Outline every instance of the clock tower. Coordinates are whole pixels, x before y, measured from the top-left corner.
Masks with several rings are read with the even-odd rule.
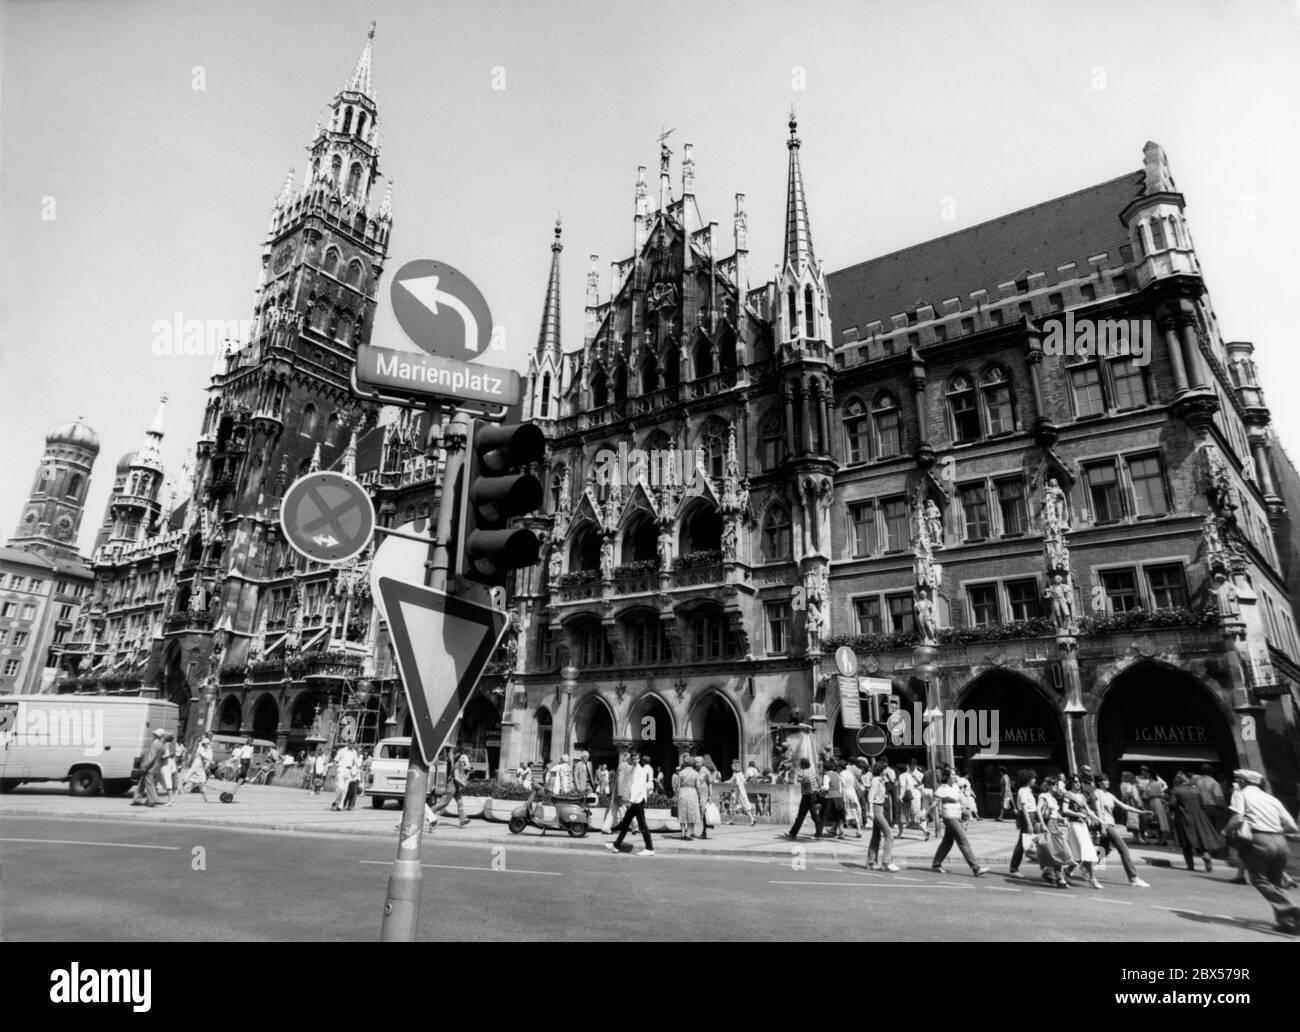
[[[377,422],[378,408],[355,400],[350,385],[357,347],[370,337],[391,227],[391,181],[379,192],[381,139],[372,76],[373,23],[353,73],[333,97],[308,146],[308,169],[301,181],[291,169],[273,206],[262,254],[249,340],[228,346],[217,360],[196,453],[193,494],[182,516],[186,545],[177,577],[178,593],[167,626],[189,646],[205,653],[197,638],[224,621],[236,633],[231,652],[245,648],[262,589],[291,565],[278,531],[278,506],[288,484],[317,464],[324,469],[341,460],[352,438]]]

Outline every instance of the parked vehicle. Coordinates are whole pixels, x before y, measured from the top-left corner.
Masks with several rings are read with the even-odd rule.
[[[212,738],[213,766],[210,773],[221,780],[236,780],[238,775],[238,761],[234,759],[233,753],[236,748],[244,744],[245,736],[222,734],[214,734]],[[253,739],[253,755],[250,767],[250,774],[265,765],[267,756],[275,749],[275,743],[268,740]]]
[[[180,716],[176,703],[139,697],[56,694],[0,695],[0,792],[7,792],[25,782],[68,781],[71,795],[126,794],[139,776],[139,765],[151,742],[155,728],[174,733]]]
[[[375,748],[371,764],[370,775],[365,787],[374,808],[382,808],[389,799],[397,800],[400,808],[404,797],[412,740],[409,736],[382,739]],[[486,748],[466,748],[466,753],[470,763],[470,781],[483,780],[490,776]],[[441,794],[445,789],[447,779],[446,750],[443,756],[430,771],[430,791]]]
[[[376,747],[370,767],[369,778],[365,788],[371,799],[371,806],[377,809],[383,808],[389,799],[397,800],[400,809],[404,795],[412,743],[410,737],[383,738]]]
[[[515,809],[508,824],[509,831],[516,834],[522,833],[529,826],[539,828],[544,835],[548,830],[564,830],[572,837],[579,838],[586,835],[590,824],[591,812],[581,796],[552,796],[552,802],[555,813],[554,820],[546,819],[544,806],[538,789],[534,786],[524,803]]]

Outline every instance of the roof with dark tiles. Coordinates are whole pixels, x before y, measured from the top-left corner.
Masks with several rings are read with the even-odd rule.
[[[1139,171],[919,244],[831,273],[828,277],[831,316],[836,345],[845,341],[844,331],[854,327],[866,337],[868,323],[879,321],[888,333],[894,316],[930,303],[941,316],[945,299],[959,297],[963,311],[971,307],[970,293],[984,288],[991,303],[1000,297],[997,285],[1044,272],[1048,284],[1059,282],[1057,267],[1075,261],[1079,275],[1087,274],[1089,257],[1106,252],[1112,265],[1120,261],[1120,248],[1129,245],[1128,234],[1120,219],[1120,212],[1143,192],[1144,172]]]

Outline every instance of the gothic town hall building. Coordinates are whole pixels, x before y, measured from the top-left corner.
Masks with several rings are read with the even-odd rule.
[[[993,793],[998,767],[1174,770],[1203,764],[1264,769],[1285,799],[1297,784],[1297,632],[1280,553],[1293,474],[1275,442],[1250,343],[1223,340],[1166,156],[1151,142],[1137,171],[982,224],[829,274],[817,258],[796,122],[790,118],[784,245],[776,280],[750,287],[746,198],[737,193],[728,242],[696,205],[694,149],[661,150],[657,185],[642,166],[633,187],[633,253],[612,263],[607,298],[592,256],[581,345],[569,347],[560,324],[561,236],[556,226],[537,348],[529,359],[524,414],[546,432],[546,506],[528,522],[545,541],[541,563],[518,574],[509,596],[513,633],[460,723],[461,741],[484,748],[494,773],[583,747],[600,763],[632,743],[668,767],[682,750],[772,765],[775,728],[802,718],[828,746],[853,754],[856,709],[910,713],[998,712],[999,739],[939,746]],[[378,200],[380,144],[369,44],[314,136],[305,180],[290,175],[272,211],[250,345],[219,360],[192,466],[169,491],[156,458],[161,422],[122,463],[93,562],[96,586],[62,655],[65,691],[151,691],[181,703],[190,737],[202,728],[261,736],[293,749],[350,735],[368,741],[407,729],[405,702],[369,592],[366,558],[341,568],[311,563],[290,550],[278,531],[278,504],[288,482],[314,467],[352,471],[372,490],[383,523],[432,518],[439,481],[439,428],[406,413],[391,419],[349,390],[357,344],[368,341],[393,218],[389,190]],[[833,664],[837,646],[848,645],[877,697],[867,706]],[[1063,331],[1111,332],[1122,327],[1126,348],[1062,348]],[[918,732],[889,750],[895,761],[927,755]],[[558,674],[569,663],[581,672],[571,693]]]

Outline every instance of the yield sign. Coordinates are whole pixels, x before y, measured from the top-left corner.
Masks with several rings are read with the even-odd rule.
[[[466,361],[472,361],[486,351],[493,333],[492,317],[483,295],[468,277],[448,264],[430,259],[418,259],[405,263],[395,274],[389,290],[394,317],[415,346],[432,355]]]
[[[379,575],[376,579],[376,598],[385,617],[408,700],[415,736],[426,763],[432,766],[475,687],[492,654],[506,634],[507,614],[487,606],[405,581]]]

